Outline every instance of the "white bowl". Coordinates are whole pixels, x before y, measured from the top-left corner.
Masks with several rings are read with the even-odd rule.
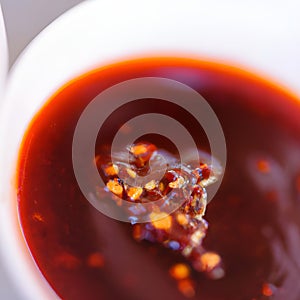
[[[297,1],[289,1],[288,8],[285,1],[207,1],[192,0],[185,2],[180,0],[148,1],[130,0],[124,1],[110,0],[84,2],[69,11],[56,20],[35,38],[19,58],[10,72],[6,85],[4,101],[1,105],[0,134],[0,189],[1,193],[0,206],[0,243],[7,267],[12,279],[21,293],[23,299],[53,299],[57,297],[39,271],[29,253],[21,231],[18,219],[16,189],[14,183],[19,147],[25,131],[31,119],[47,99],[62,85],[78,75],[97,66],[105,65],[126,59],[146,56],[165,55],[190,56],[230,62],[254,70],[281,83],[300,95],[300,61],[299,50],[300,42],[298,14],[299,8]]]

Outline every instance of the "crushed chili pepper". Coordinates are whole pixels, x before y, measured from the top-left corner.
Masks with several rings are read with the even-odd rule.
[[[138,174],[147,174],[150,160],[156,158],[159,154],[159,150],[155,145],[148,143],[138,143],[127,148],[131,155],[131,159],[129,163],[123,161],[105,162],[101,165],[102,171],[106,176],[107,184],[106,182],[107,191],[113,193],[112,198],[119,205],[122,200],[138,203],[153,202],[153,210],[150,214],[150,222],[141,224],[133,224],[133,237],[138,241],[147,240],[151,242],[162,244],[165,247],[181,253],[191,264],[194,270],[206,273],[210,278],[217,279],[221,278],[224,274],[221,258],[217,253],[209,252],[203,248],[202,243],[207,231],[208,225],[203,217],[206,209],[207,201],[207,193],[205,187],[210,184],[216,181],[218,176],[212,170],[206,162],[201,162],[194,167],[188,166],[183,166],[176,163],[170,164],[160,180],[151,180],[141,186],[129,184],[119,178],[120,174],[130,179],[135,179]],[[177,197],[183,197],[183,201],[181,207],[170,214],[165,213],[155,206],[155,201],[171,193]],[[178,282],[178,286],[181,291],[189,296],[194,295],[193,284],[186,277],[184,282]],[[183,266],[177,266],[177,269],[173,269],[173,276],[179,270],[183,270]],[[125,157],[125,155],[120,155],[120,157]]]

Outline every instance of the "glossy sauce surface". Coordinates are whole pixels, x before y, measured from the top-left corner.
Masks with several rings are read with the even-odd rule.
[[[177,58],[157,58],[138,60],[117,64],[93,71],[69,83],[54,95],[35,117],[26,132],[20,152],[18,174],[18,192],[20,221],[29,248],[42,273],[60,297],[67,299],[183,299],[189,297],[205,300],[299,299],[300,254],[300,104],[291,96],[274,85],[238,69],[213,63]],[[190,267],[193,292],[189,293],[169,274],[173,266],[178,263],[189,264],[181,255],[163,247],[146,241],[138,242],[133,238],[132,226],[106,217],[89,204],[80,191],[74,175],[72,163],[72,143],[74,131],[79,118],[86,105],[100,92],[110,86],[128,79],[148,76],[170,78],[184,83],[196,90],[209,102],[219,119],[226,138],[228,159],[223,182],[216,196],[207,208],[205,218],[210,224],[204,243],[206,249],[221,254],[226,276],[218,280],[212,280]],[[96,150],[110,143],[114,134],[124,121],[145,112],[165,113],[184,124],[191,133],[200,150],[209,151],[208,142],[200,125],[186,112],[172,106],[167,106],[154,99],[143,99],[143,105],[132,104],[115,112],[102,128],[96,146]]]

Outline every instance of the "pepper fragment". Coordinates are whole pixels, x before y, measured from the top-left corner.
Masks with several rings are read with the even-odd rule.
[[[184,279],[188,277],[189,277],[190,273],[190,269],[189,268],[186,264],[181,263],[174,265],[169,271],[171,276],[175,279],[179,280]]]
[[[116,195],[121,196],[123,192],[123,187],[119,180],[115,178],[116,179],[110,180],[108,181],[106,185],[110,192],[111,192]]]
[[[171,228],[172,224],[172,220],[171,216],[166,213],[162,212],[163,213],[158,213],[152,212],[150,216],[151,222],[153,226],[157,229],[165,230],[167,231]]]
[[[203,217],[207,206],[207,193],[205,187],[214,182],[218,179],[218,173],[214,173],[207,163],[203,162],[192,165],[180,165],[169,153],[161,152],[155,145],[148,143],[138,143],[128,148],[131,158],[130,162],[114,160],[114,164],[108,161],[102,164],[102,170],[107,178],[106,188],[113,193],[112,199],[117,198],[116,202],[120,207],[122,201],[134,201],[137,206],[131,209],[134,239],[138,241],[145,240],[162,245],[180,253],[189,261],[194,270],[205,273],[209,277],[213,279],[220,279],[224,274],[221,257],[217,253],[205,251],[202,244],[207,232],[208,225]],[[189,267],[179,263],[170,270],[170,274],[173,278],[178,279],[178,289],[187,297],[191,297],[195,294],[194,285],[189,276]],[[154,162],[151,171],[154,172],[160,168],[159,156],[164,154],[169,156],[167,160],[171,162],[161,179],[153,179],[140,185],[135,180],[138,175],[149,173],[150,159]],[[181,200],[182,204],[178,209],[169,214],[160,209],[154,202],[163,199],[165,205],[171,205],[176,197]],[[139,214],[149,213],[150,223],[136,224]],[[149,212],[142,205],[144,203],[153,203]],[[127,176],[128,181],[122,180],[117,176]],[[120,153],[119,158],[126,157],[125,153]]]

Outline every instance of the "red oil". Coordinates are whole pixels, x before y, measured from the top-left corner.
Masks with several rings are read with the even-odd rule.
[[[233,300],[268,299],[274,296],[278,299],[300,299],[298,280],[300,275],[300,191],[299,187],[300,167],[300,106],[296,99],[280,88],[244,71],[219,64],[179,58],[151,58],[125,62],[92,71],[72,81],[60,89],[35,116],[26,133],[20,150],[17,181],[20,221],[29,248],[41,272],[59,296],[64,299],[185,299],[189,297],[204,300]],[[77,184],[72,165],[72,144],[74,131],[79,118],[87,104],[103,90],[115,84],[129,79],[148,76],[169,78],[185,83],[200,93],[209,103],[220,120],[226,138],[228,159],[223,182],[217,194],[207,208],[205,218],[210,224],[204,243],[205,249],[220,254],[226,273],[221,279],[213,280],[194,270],[183,256],[158,244],[146,241],[138,242],[134,239],[131,225],[113,220],[100,213],[84,198]],[[181,122],[191,133],[199,149],[209,152],[209,144],[201,127],[187,112],[153,99],[144,99],[142,105],[129,104],[123,111],[117,110],[106,123],[97,142],[96,150],[110,143],[114,134],[120,125],[136,115],[148,112],[164,113]],[[178,282],[169,274],[177,264],[186,274],[189,269],[189,277]]]

